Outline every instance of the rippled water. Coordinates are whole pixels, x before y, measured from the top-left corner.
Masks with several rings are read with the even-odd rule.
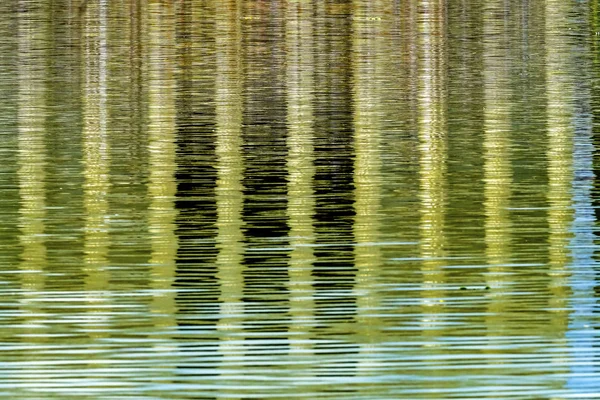
[[[174,399],[328,398],[333,399],[600,399],[600,270],[598,249],[600,79],[600,2],[596,0],[437,0],[271,1],[13,0],[0,5],[0,398]]]

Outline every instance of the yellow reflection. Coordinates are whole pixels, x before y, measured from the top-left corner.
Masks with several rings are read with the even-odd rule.
[[[489,270],[487,276],[487,285],[493,289],[493,296],[488,312],[489,316],[485,326],[490,333],[505,328],[503,313],[507,300],[503,295],[505,282],[507,276],[506,265],[510,261],[511,223],[508,209],[510,205],[512,174],[510,151],[511,100],[512,95],[509,65],[511,59],[509,54],[510,44],[505,11],[506,3],[502,0],[496,0],[488,3],[485,9],[483,24],[484,30],[484,51],[483,56],[484,94],[485,98],[484,113],[484,180],[485,232],[486,254]]]
[[[22,336],[26,337],[25,341],[40,342],[45,340],[45,315],[37,300],[44,288],[45,276],[48,272],[47,252],[45,240],[46,198],[46,147],[47,85],[48,72],[47,68],[49,31],[48,27],[49,17],[49,10],[44,7],[38,7],[23,1],[19,6],[23,8],[18,21],[18,63],[19,82],[18,97],[18,169],[17,173],[20,199],[19,212],[20,243],[22,247],[21,262],[19,266],[22,288],[25,292],[21,310],[24,318]]]
[[[313,247],[309,245],[314,242],[313,216],[315,212],[315,201],[313,188],[315,171],[314,162],[314,120],[313,109],[315,85],[314,76],[314,29],[312,20],[313,6],[306,2],[296,0],[288,2],[286,31],[287,95],[288,153],[287,165],[289,177],[288,184],[288,221],[291,247],[289,273],[290,311],[292,318],[290,329],[291,351],[293,356],[297,356],[297,351],[304,355],[310,347],[308,334],[310,329],[314,324],[314,296],[312,270],[314,258]]]
[[[357,296],[357,329],[359,336],[358,341],[362,344],[360,369],[362,374],[369,373],[375,367],[373,356],[369,355],[371,347],[380,343],[380,326],[376,315],[379,304],[377,293],[377,276],[382,267],[382,258],[380,242],[382,180],[381,169],[381,141],[383,112],[381,87],[383,72],[383,64],[387,59],[384,44],[384,9],[386,1],[374,1],[367,4],[362,1],[355,1],[352,43],[354,126],[354,145],[355,159],[354,170],[355,220],[354,224],[356,280],[355,289]]]
[[[223,358],[223,366],[232,372],[240,367],[240,357],[243,351],[242,325],[244,310],[242,300],[244,285],[242,260],[244,248],[242,226],[243,191],[242,183],[243,171],[242,134],[241,130],[243,102],[242,93],[241,59],[240,2],[235,0],[220,1],[216,6],[216,63],[216,133],[217,181],[215,190],[217,214],[216,226],[218,230],[216,241],[219,252],[216,261],[218,270],[217,277],[220,283],[221,294],[219,299],[220,313],[217,328],[220,335],[219,353]]]
[[[419,119],[418,123],[420,147],[420,177],[421,221],[420,221],[423,291],[422,297],[426,306],[423,324],[425,331],[434,330],[443,307],[441,303],[443,292],[438,288],[445,283],[444,273],[442,268],[446,251],[444,224],[445,217],[447,144],[446,131],[446,51],[445,47],[446,25],[445,0],[421,0],[419,4],[419,21],[418,25],[420,58],[418,87]]]
[[[418,102],[418,98],[419,74],[419,25],[419,0],[410,0],[402,2],[400,14],[401,16],[401,32],[402,40],[401,44],[402,54],[402,64],[407,66],[408,70],[404,82],[408,92],[406,95],[410,104],[414,104]],[[419,118],[417,114],[413,111],[409,118],[409,129],[415,129]],[[409,110],[413,110],[415,107],[405,107]]]
[[[568,286],[567,267],[570,261],[570,252],[569,245],[571,238],[569,230],[573,220],[573,211],[571,205],[573,170],[573,148],[574,130],[573,125],[574,107],[573,100],[575,93],[573,77],[576,72],[572,57],[573,47],[569,42],[570,36],[565,33],[569,30],[568,21],[572,12],[570,2],[559,0],[547,0],[546,5],[546,32],[545,36],[546,50],[547,119],[548,148],[547,152],[548,172],[548,188],[547,192],[549,237],[548,242],[549,249],[550,287],[551,294],[549,306],[552,311],[551,326],[547,328],[560,339],[560,346],[565,346],[564,335],[568,325]],[[557,354],[556,363],[563,362]]]
[[[47,254],[45,242],[46,194],[45,182],[46,178],[46,145],[45,124],[47,112],[46,95],[47,91],[46,82],[48,72],[46,66],[48,53],[44,50],[48,45],[47,13],[43,7],[21,13],[18,24],[19,78],[18,109],[18,173],[20,201],[20,239],[23,250],[21,263],[23,288],[29,291],[41,291],[44,285],[44,275],[47,264]],[[34,7],[27,2],[23,2],[23,9]]]
[[[175,203],[176,185],[175,181],[176,163],[176,153],[175,134],[176,127],[175,84],[176,61],[175,52],[175,19],[174,6],[168,2],[151,2],[146,5],[147,16],[144,26],[146,45],[148,88],[148,153],[149,164],[148,193],[150,203],[148,213],[148,226],[151,244],[151,286],[153,293],[150,309],[153,316],[153,323],[158,332],[167,332],[176,326],[175,292],[172,287],[176,269],[177,237],[175,233],[175,222],[176,214]]]
[[[83,198],[85,214],[84,241],[84,257],[85,289],[89,299],[91,314],[88,318],[88,328],[93,332],[92,337],[106,336],[102,314],[107,310],[99,307],[104,298],[99,292],[107,288],[109,277],[107,269],[109,240],[109,213],[108,196],[110,185],[109,177],[110,163],[110,154],[107,130],[107,74],[108,69],[107,30],[107,15],[108,7],[106,1],[90,3],[87,7],[83,29],[83,91],[82,95],[83,115],[83,173],[84,177]]]

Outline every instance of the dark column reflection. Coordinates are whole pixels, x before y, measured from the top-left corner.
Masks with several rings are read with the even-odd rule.
[[[187,333],[199,330],[215,331],[214,314],[218,312],[218,290],[215,237],[217,235],[215,190],[217,178],[215,148],[215,112],[214,95],[215,11],[209,4],[194,2],[181,2],[176,13],[176,26],[177,56],[180,61],[175,104],[176,110],[176,154],[177,166],[175,177],[177,187],[175,205],[178,212],[176,220],[178,243],[176,270],[174,285],[178,290],[176,301],[178,309],[178,321],[181,337],[182,351],[191,351],[216,347],[214,343],[203,344],[201,340],[210,340],[209,335],[195,336],[193,341],[187,341]],[[204,363],[193,368],[212,368],[211,363]]]
[[[21,82],[17,79],[0,79],[0,107],[3,111],[4,118],[0,119],[0,131],[4,133],[2,137],[3,146],[0,155],[2,159],[0,166],[0,186],[2,193],[0,200],[0,207],[3,211],[2,224],[0,224],[0,241],[2,245],[2,252],[0,252],[0,265],[14,265],[18,262],[19,244],[19,235],[15,235],[19,224],[19,202],[20,194],[18,188],[17,166],[18,154],[18,130],[19,86]],[[5,76],[17,76],[19,71],[18,52],[18,44],[12,41],[0,41],[0,69]],[[20,21],[12,16],[16,5],[11,2],[0,2],[0,36],[8,37],[15,32]],[[7,278],[14,283],[19,281],[19,277]]]
[[[597,263],[600,259],[600,250],[598,250],[600,232],[600,85],[595,84],[590,87],[591,95],[590,99],[591,115],[591,139],[593,144],[592,163],[592,174],[591,203],[595,219],[594,259]],[[600,36],[596,35],[591,41],[590,45],[591,49],[590,54],[594,54],[591,62],[593,74],[590,82],[600,82]],[[597,320],[600,315],[600,266],[595,265],[594,272],[594,284],[593,291],[595,295],[595,300],[592,309],[592,320]],[[592,32],[600,32],[600,1],[592,1],[589,15],[591,20]],[[597,338],[600,334],[600,328],[594,325],[594,339],[592,345],[595,349],[593,361],[593,370],[597,373],[600,369],[600,357],[598,349],[599,347]],[[584,354],[589,355],[587,348]],[[592,382],[595,383],[595,381],[592,376]]]
[[[581,8],[586,8],[588,20],[595,35],[591,40],[581,35],[582,48],[590,48],[586,53],[582,52],[581,56],[588,67],[590,73],[578,75],[580,79],[576,93],[583,93],[583,100],[579,106],[580,117],[575,121],[579,128],[577,137],[590,147],[575,144],[575,165],[586,169],[575,175],[575,188],[580,187],[580,197],[575,199],[583,203],[576,211],[575,220],[586,227],[575,227],[575,237],[580,239],[573,248],[580,250],[575,252],[573,263],[578,268],[572,276],[574,312],[569,328],[574,350],[575,361],[579,363],[571,368],[573,377],[568,381],[571,387],[595,389],[597,382],[596,376],[600,369],[600,346],[598,342],[600,328],[594,324],[600,314],[600,252],[598,248],[600,232],[600,87],[596,82],[600,82],[600,35],[600,1],[592,1],[589,5],[582,3]],[[579,267],[580,263],[589,267],[585,269]],[[593,292],[593,299],[587,297]],[[593,55],[588,59],[587,54]],[[593,281],[589,282],[592,275]]]
[[[243,259],[244,268],[244,300],[247,313],[260,312],[260,317],[245,322],[245,332],[250,337],[258,339],[270,338],[274,341],[269,346],[271,352],[277,351],[278,343],[277,333],[286,332],[288,328],[285,320],[288,309],[288,257],[287,186],[286,159],[288,151],[286,145],[287,132],[286,121],[284,28],[285,10],[279,2],[267,3],[260,1],[248,1],[243,4],[244,21],[242,25],[245,75],[243,122],[243,149],[244,175],[242,182],[244,189],[243,214],[246,247]]]
[[[572,260],[569,279],[572,292],[569,297],[569,306],[572,311],[569,317],[567,336],[570,348],[569,356],[572,361],[566,387],[578,390],[594,390],[597,385],[597,378],[595,374],[599,371],[598,328],[594,327],[598,306],[598,300],[595,290],[598,286],[599,265],[595,255],[597,248],[595,243],[598,232],[597,220],[594,208],[594,190],[595,176],[593,163],[595,151],[593,139],[594,125],[593,121],[595,105],[592,99],[594,95],[592,81],[598,79],[594,74],[598,66],[591,62],[590,51],[591,43],[587,37],[588,24],[577,24],[575,28],[577,33],[577,48],[586,50],[572,53],[579,72],[574,77],[574,113],[573,118],[574,132],[572,197],[574,212],[571,230],[573,235],[570,245]],[[581,4],[578,8],[578,12],[586,16],[589,22],[589,10],[587,4]]]
[[[593,154],[593,176],[592,203],[594,211],[595,220],[600,222],[600,85],[593,85],[591,89],[592,139],[595,150]],[[594,74],[593,81],[600,81],[600,36],[596,36],[591,42],[591,48],[594,55],[592,62]],[[594,1],[590,14],[591,18],[592,31],[596,32],[600,32],[600,1]],[[595,289],[596,294],[600,299],[600,270],[597,280],[598,283]],[[600,249],[595,254],[595,259],[600,259]],[[598,238],[595,243],[600,243]],[[600,223],[596,224],[600,227]]]
[[[592,140],[594,147],[592,166],[593,170],[592,205],[595,217],[596,225],[600,230],[600,85],[593,85],[591,89],[592,135]],[[596,36],[591,43],[592,54],[594,55],[592,62],[594,74],[593,78],[595,82],[600,82],[600,36]],[[592,4],[592,9],[590,13],[591,18],[592,31],[596,32],[600,32],[600,1],[594,1]],[[600,267],[596,271],[594,291],[598,300],[597,304],[600,305]],[[600,260],[600,250],[596,250],[594,256],[595,260]],[[596,313],[600,313],[600,307],[595,307]],[[600,237],[595,240],[596,244],[600,243]],[[596,233],[597,238],[600,233]]]
[[[347,2],[325,1],[317,6],[315,23],[315,86],[320,89],[315,95],[315,139],[314,150],[315,164],[314,193],[316,197],[314,227],[316,241],[314,269],[316,332],[338,340],[350,333],[349,325],[356,315],[356,298],[353,292],[356,276],[353,245],[354,241],[353,226],[355,216],[354,203],[354,142],[351,49],[352,19],[347,16],[352,12]],[[339,362],[333,362],[319,373],[338,376],[353,373],[353,364],[345,361],[347,355],[357,353],[358,346],[337,348]]]
[[[82,81],[81,66],[86,65],[81,62],[82,53],[76,49],[81,49],[81,31],[76,27],[75,18],[72,19],[74,2],[67,0],[55,0],[49,2],[51,17],[47,41],[48,51],[48,70],[49,76],[47,97],[51,105],[52,112],[48,113],[48,158],[53,161],[48,163],[48,203],[47,226],[49,263],[55,275],[47,281],[49,288],[64,289],[67,284],[81,284],[80,264],[83,239],[83,231],[81,227],[81,217],[83,211],[80,190],[84,182],[81,172],[82,148],[81,134],[82,128],[82,116],[80,112],[82,105],[81,87]]]

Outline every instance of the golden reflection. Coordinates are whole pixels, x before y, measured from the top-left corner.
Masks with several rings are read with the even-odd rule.
[[[547,195],[548,207],[548,251],[550,280],[549,284],[551,294],[549,304],[551,312],[551,324],[548,328],[559,341],[556,346],[566,346],[564,335],[568,325],[568,265],[571,261],[569,245],[571,238],[570,228],[573,222],[572,195],[574,130],[573,126],[575,89],[573,78],[577,72],[571,55],[574,50],[573,45],[569,43],[570,36],[564,33],[570,30],[569,23],[571,8],[570,3],[560,0],[547,0],[546,5],[546,32],[545,36],[546,50],[547,131],[548,139],[547,153],[548,183]],[[558,364],[565,361],[557,353],[555,360]]]
[[[106,310],[96,306],[104,300],[99,292],[107,288],[109,280],[108,266],[109,230],[109,210],[108,197],[110,186],[110,154],[107,127],[108,120],[107,101],[107,84],[108,64],[107,35],[108,23],[107,16],[108,6],[106,0],[88,5],[86,11],[83,31],[83,91],[82,95],[83,115],[83,173],[84,177],[83,198],[85,214],[84,241],[84,258],[85,290],[90,299],[90,311],[92,315],[88,317],[88,327],[94,337],[106,336],[106,329],[102,329],[103,319],[102,315]]]
[[[45,7],[38,7],[23,1],[19,6],[24,10],[19,14],[17,35],[18,41],[18,138],[17,175],[20,199],[19,206],[19,218],[20,242],[22,249],[20,266],[21,288],[25,293],[20,311],[23,315],[22,330],[19,334],[25,342],[46,342],[46,315],[39,305],[38,297],[45,287],[45,276],[48,272],[47,250],[45,237],[46,231],[47,204],[46,181],[47,150],[46,145],[46,119],[48,114],[47,93],[47,81],[48,77],[47,60],[49,10]]]
[[[380,247],[382,167],[381,157],[382,123],[383,117],[381,83],[386,59],[383,16],[386,2],[374,1],[367,4],[361,1],[355,1],[352,43],[354,142],[354,151],[355,155],[354,172],[355,219],[353,229],[356,245],[354,255],[357,270],[354,289],[357,295],[357,324],[358,342],[362,344],[361,351],[360,374],[367,374],[375,367],[373,356],[369,354],[371,347],[379,345],[381,328],[377,315],[379,304],[377,282],[378,272],[381,271],[383,258]]]
[[[443,292],[439,289],[445,282],[443,267],[446,248],[444,226],[445,222],[447,141],[446,134],[446,72],[446,8],[444,0],[420,0],[418,23],[420,57],[418,87],[418,101],[419,119],[418,123],[420,147],[420,198],[421,202],[420,241],[423,287],[422,299],[426,308],[422,323],[426,331],[435,330],[439,315],[443,310],[442,298]]]
[[[23,289],[30,291],[42,291],[44,284],[44,276],[47,263],[47,253],[45,241],[46,197],[46,147],[47,85],[46,49],[48,14],[44,7],[28,10],[32,5],[24,1],[22,6],[26,12],[21,13],[18,23],[19,79],[18,106],[18,176],[20,200],[19,214],[20,240],[22,248],[21,263]]]
[[[484,191],[486,256],[489,267],[486,284],[493,289],[486,326],[490,333],[506,327],[503,316],[507,300],[504,295],[507,276],[506,264],[510,262],[511,223],[509,211],[511,194],[512,172],[510,151],[511,109],[511,98],[512,94],[509,64],[510,60],[510,42],[506,19],[509,14],[505,12],[506,3],[502,0],[496,0],[488,3],[485,9],[483,22],[484,32],[483,70],[485,103],[484,108]]]
[[[221,293],[219,299],[220,308],[217,329],[219,333],[219,352],[223,359],[224,368],[232,372],[239,365],[243,349],[242,325],[244,310],[242,297],[244,288],[243,269],[243,236],[242,227],[243,189],[242,120],[243,100],[242,96],[240,2],[236,0],[226,0],[218,3],[216,7],[216,64],[215,100],[216,106],[216,135],[217,179],[215,192],[217,213],[216,225],[218,230],[216,241],[219,252],[216,259],[217,273]]]
[[[404,95],[407,99],[409,104],[414,104],[418,103],[419,69],[419,34],[418,36],[419,29],[418,24],[419,20],[418,13],[420,0],[409,0],[401,3],[400,16],[401,20],[400,24],[401,28],[401,59],[402,65],[405,65],[402,87],[406,88],[407,93]],[[407,121],[408,129],[416,129],[419,117],[414,107],[406,107],[405,112],[410,111],[410,115],[406,115]]]
[[[175,262],[177,250],[177,237],[175,233],[175,220],[177,212],[174,205],[176,191],[175,174],[176,170],[175,147],[176,112],[175,105],[175,75],[176,71],[175,40],[175,18],[174,7],[171,3],[151,2],[146,5],[148,18],[143,22],[146,39],[147,78],[151,83],[148,87],[148,155],[149,163],[148,194],[150,202],[148,213],[148,226],[151,244],[151,286],[153,293],[150,309],[152,314],[154,327],[161,332],[167,332],[174,329],[176,322],[175,292],[172,287],[176,269]]]
[[[292,356],[299,356],[294,352],[302,352],[303,356],[310,347],[308,333],[314,324],[314,295],[312,274],[314,257],[312,244],[315,236],[313,221],[315,210],[315,201],[313,188],[315,171],[314,162],[314,119],[313,108],[315,87],[314,72],[314,29],[311,17],[314,11],[313,6],[303,1],[296,0],[288,2],[286,32],[287,96],[288,154],[287,164],[288,172],[288,220],[291,250],[289,265],[290,312],[292,316],[290,335]]]

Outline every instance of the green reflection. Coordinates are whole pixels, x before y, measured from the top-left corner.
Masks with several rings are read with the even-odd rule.
[[[355,216],[353,230],[356,245],[354,252],[356,273],[354,290],[357,296],[356,336],[360,345],[358,372],[360,376],[372,376],[379,363],[374,358],[383,336],[381,334],[381,322],[377,316],[380,302],[377,285],[383,262],[380,243],[381,237],[381,206],[383,181],[382,174],[381,148],[383,124],[383,98],[381,82],[385,72],[384,65],[386,58],[384,35],[386,24],[380,19],[385,15],[386,1],[373,1],[367,5],[362,2],[354,1],[354,14],[352,44],[354,147],[355,160],[354,165],[354,180]]]
[[[90,375],[101,398],[131,393],[144,397],[284,397],[389,398],[511,397],[490,387],[524,396],[559,398],[568,391],[559,384],[572,361],[565,352],[569,297],[567,265],[573,264],[571,253],[574,119],[580,98],[574,56],[584,29],[572,31],[573,3],[556,0],[523,2],[418,0],[398,1],[149,1],[87,1],[78,15],[82,31],[52,24],[53,8],[77,2],[22,1],[3,31],[17,26],[12,53],[20,52],[12,74],[0,71],[0,79],[16,83],[13,104],[19,115],[0,115],[18,128],[12,144],[3,149],[17,165],[3,169],[2,183],[21,200],[0,210],[19,217],[18,229],[3,229],[22,253],[20,263],[5,262],[1,285],[18,281],[26,293],[0,286],[10,298],[0,318],[17,320],[21,325],[4,324],[4,350],[16,335],[20,346],[38,340],[54,346],[50,352],[11,352],[7,357],[26,363],[0,366],[13,373],[32,359],[49,361],[44,367],[64,376],[75,373],[62,365],[64,353],[85,367],[77,376]],[[46,295],[55,290],[85,295],[81,317],[75,303],[63,304],[51,324]],[[80,91],[80,101],[65,102],[54,95],[62,81],[52,74],[75,70],[71,84]],[[80,325],[90,338],[62,341],[55,336]],[[467,282],[491,286],[491,291],[453,291]],[[73,388],[53,380],[51,389],[61,398]],[[54,56],[51,48],[77,56]],[[11,397],[10,379],[0,380]],[[0,50],[12,46],[7,33]],[[73,176],[69,191],[57,192]],[[393,242],[416,242],[418,246],[389,244]],[[56,150],[74,136],[73,145]]]
[[[242,119],[243,103],[241,79],[241,41],[240,2],[236,0],[220,1],[215,10],[218,17],[215,22],[216,34],[215,38],[216,62],[215,90],[217,179],[215,192],[217,216],[216,226],[218,230],[216,240],[218,251],[216,263],[218,269],[217,276],[220,288],[218,321],[216,329],[219,335],[219,353],[222,358],[222,375],[232,383],[239,377],[237,368],[243,367],[244,342],[242,325],[244,312],[243,295],[244,286],[243,269],[244,235],[242,231],[243,186],[242,181],[244,169],[242,151]],[[228,399],[237,398],[225,394],[231,389],[225,389],[221,395]]]
[[[292,316],[290,328],[290,352],[293,357],[305,357],[313,353],[309,333],[314,327],[315,322],[313,263],[315,257],[313,247],[315,236],[313,216],[315,212],[314,181],[315,170],[314,163],[314,104],[315,90],[314,67],[314,26],[310,16],[314,11],[313,5],[298,0],[288,2],[286,18],[287,112],[288,134],[287,138],[288,198],[287,210],[291,252],[289,263],[290,312]]]
[[[572,196],[573,164],[573,149],[574,129],[573,124],[575,91],[574,78],[576,67],[573,63],[574,58],[564,56],[571,52],[574,47],[565,32],[571,29],[570,15],[572,8],[570,3],[558,0],[546,0],[546,23],[545,39],[546,45],[546,66],[547,126],[548,146],[546,151],[548,180],[547,198],[548,206],[547,218],[548,222],[548,254],[549,264],[548,268],[550,296],[548,300],[550,319],[549,334],[556,338],[555,345],[565,351],[557,352],[551,359],[558,370],[567,370],[563,365],[567,362],[566,342],[565,333],[568,327],[569,312],[568,305],[568,298],[570,294],[568,278],[568,265],[571,261],[569,245],[572,235],[569,231],[573,221]]]
[[[47,342],[49,332],[47,323],[49,315],[42,305],[41,298],[45,287],[48,270],[48,256],[46,235],[47,207],[46,169],[47,167],[46,124],[48,112],[47,93],[48,66],[46,40],[49,27],[49,11],[47,7],[36,7],[25,2],[19,2],[23,10],[18,19],[18,75],[19,83],[17,100],[18,104],[17,118],[18,126],[17,174],[19,197],[19,237],[22,250],[19,263],[20,288],[25,294],[20,301],[18,315],[23,315],[16,332],[11,330],[12,335],[4,339],[11,340],[11,336],[19,337],[25,346]],[[39,382],[40,378],[35,371],[35,364],[30,363],[36,360],[37,350],[31,349],[23,353],[23,366],[20,370],[17,381],[24,381],[34,386]]]
[[[47,40],[49,19],[48,8],[43,6],[37,7],[27,2],[22,2],[23,12],[18,20],[19,83],[18,102],[18,176],[20,200],[19,214],[20,240],[22,248],[21,261],[22,288],[33,293],[43,290],[47,264],[47,253],[45,236],[46,224],[46,166],[47,162],[46,133],[46,120],[48,111],[47,96]]]
[[[447,143],[446,130],[447,107],[446,100],[446,50],[445,46],[446,24],[445,2],[441,0],[420,0],[419,5],[419,55],[418,104],[419,116],[418,125],[420,145],[419,165],[420,199],[421,220],[420,224],[422,268],[422,301],[424,306],[423,329],[427,332],[435,331],[437,322],[443,310],[441,286],[446,283],[443,268],[446,251],[445,220],[447,191],[446,180]]]
[[[108,65],[107,32],[108,28],[107,5],[104,1],[87,6],[85,17],[86,21],[82,29],[83,41],[82,69],[83,73],[82,90],[83,122],[83,173],[84,177],[83,194],[83,202],[85,214],[84,239],[84,289],[89,297],[89,315],[86,326],[93,338],[108,336],[108,330],[105,325],[105,298],[100,293],[108,288],[110,276],[108,269],[108,251],[110,243],[109,231],[110,227],[108,198],[110,189],[110,148],[108,134],[107,82],[108,76]]]
[[[147,5],[148,17],[145,23],[148,79],[154,84],[148,88],[148,159],[149,163],[148,196],[150,203],[148,213],[148,227],[151,245],[151,286],[153,293],[150,308],[153,318],[153,326],[164,339],[170,338],[169,333],[174,331],[176,326],[176,316],[175,291],[172,286],[175,276],[175,259],[177,252],[177,237],[175,233],[175,219],[177,214],[174,204],[176,190],[175,173],[176,169],[175,148],[175,123],[176,111],[175,106],[176,90],[175,19],[174,6],[168,3],[152,2]],[[174,344],[165,346],[162,342],[157,350],[168,355],[175,348]]]
[[[509,290],[504,287],[510,283],[510,272],[506,265],[510,263],[511,241],[511,218],[509,210],[511,201],[512,170],[511,161],[511,108],[513,95],[510,77],[510,34],[508,30],[508,16],[505,1],[490,1],[485,10],[483,19],[484,35],[483,67],[484,89],[484,141],[483,145],[484,157],[484,193],[486,258],[489,266],[486,276],[486,284],[493,289],[492,299],[489,304],[486,328],[493,336],[499,336],[507,329],[506,308],[508,299],[504,293]]]

